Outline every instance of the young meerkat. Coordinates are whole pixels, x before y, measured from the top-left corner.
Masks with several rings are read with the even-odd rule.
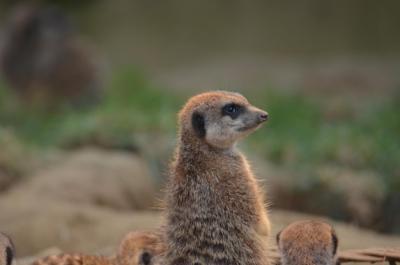
[[[130,232],[124,237],[119,246],[116,255],[110,256],[75,254],[62,254],[47,256],[32,263],[32,265],[156,265],[158,261],[158,257],[165,249],[164,245],[161,240],[161,236],[155,233],[147,232]]]
[[[15,248],[13,243],[11,239],[6,235],[2,233],[0,233],[0,265],[10,265],[15,264]]]
[[[308,220],[304,221],[299,221],[291,224],[282,230],[277,236],[277,242],[281,257],[282,265],[332,265],[336,264],[336,256],[338,241],[334,228],[330,225],[323,222],[312,220]]]
[[[160,258],[161,254],[165,252],[166,247],[163,239],[161,234],[156,232],[130,232],[125,236],[120,245],[118,249],[116,259],[118,265],[160,265]]]
[[[245,265],[262,265],[269,264],[266,248],[266,238],[269,234],[270,228],[270,223],[264,203],[264,197],[246,159],[235,147],[236,142],[253,132],[264,122],[268,119],[268,114],[264,111],[252,106],[245,97],[237,93],[222,91],[217,91],[200,94],[189,99],[179,114],[179,132],[175,158],[171,166],[166,198],[166,239],[167,248],[164,259],[164,265],[226,265],[230,264]]]

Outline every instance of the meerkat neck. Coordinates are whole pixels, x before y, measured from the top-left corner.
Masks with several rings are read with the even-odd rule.
[[[212,165],[222,161],[228,161],[234,158],[239,156],[239,153],[234,147],[223,149],[212,146],[206,143],[200,139],[193,139],[189,140],[185,138],[181,138],[179,146],[177,152],[177,159],[184,163],[182,164],[191,166],[189,167],[199,166],[202,168],[206,169],[207,167],[204,168],[202,164]]]
[[[179,138],[179,145],[178,143],[179,148],[178,150],[180,155],[185,157],[196,156],[206,157],[215,156],[232,156],[238,153],[234,145],[227,148],[220,148],[212,146],[206,143],[203,139],[199,139],[199,138],[189,133],[182,133]]]
[[[238,176],[238,170],[240,171],[243,167],[243,163],[240,152],[233,147],[226,149],[221,149],[211,146],[200,139],[194,137],[190,139],[186,133],[185,137],[180,137],[178,148],[176,152],[174,167],[174,171],[178,171],[182,172],[176,176],[203,176],[204,180],[209,180],[208,176],[219,176],[219,181],[222,178],[229,178],[233,176]]]

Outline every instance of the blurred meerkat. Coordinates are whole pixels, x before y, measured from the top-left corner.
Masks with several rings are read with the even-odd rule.
[[[167,190],[166,209],[166,241],[167,247],[164,263],[168,265],[218,265],[223,264],[254,265],[269,264],[266,248],[266,238],[269,234],[270,228],[270,223],[264,203],[264,197],[245,157],[235,147],[236,142],[253,132],[264,122],[269,118],[267,113],[251,105],[246,98],[237,93],[222,91],[216,91],[200,94],[189,99],[179,114],[179,132],[175,158],[172,164]]]
[[[277,235],[277,242],[279,250],[281,254],[281,260],[283,265],[332,265],[336,264],[336,257],[338,241],[334,228],[330,225],[323,222],[312,220],[307,220],[305,221],[299,221],[291,224],[285,228],[279,233]]]
[[[161,255],[165,252],[166,248],[164,241],[161,234],[156,232],[138,232],[134,231],[127,234],[122,241],[118,249],[116,258],[119,265],[159,265]]]
[[[164,244],[161,243],[161,237],[155,233],[147,232],[130,232],[124,237],[119,246],[116,255],[110,256],[75,254],[66,254],[66,253],[48,256],[40,259],[33,262],[32,265],[153,265],[157,264],[158,257],[164,250]]]
[[[11,238],[6,235],[2,233],[0,233],[0,265],[10,265],[15,264],[15,248],[11,239]]]
[[[6,26],[2,44],[0,48],[0,70],[5,80],[21,99],[27,103],[53,105],[63,102],[76,103],[81,100],[91,100],[98,96],[100,84],[98,73],[98,66],[89,50],[78,37],[70,19],[61,9],[53,7],[41,7],[28,4],[20,4],[12,12],[10,21]]]

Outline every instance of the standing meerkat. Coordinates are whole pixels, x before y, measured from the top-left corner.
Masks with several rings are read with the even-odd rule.
[[[0,233],[0,265],[10,265],[15,264],[15,249],[12,240],[6,235],[2,233]]]
[[[155,233],[147,232],[130,232],[124,237],[119,246],[116,255],[112,256],[91,255],[79,254],[60,254],[48,256],[40,259],[33,262],[32,265],[156,265],[158,261],[158,256],[165,251],[165,246],[161,240],[161,236]]]
[[[336,256],[338,241],[334,228],[330,225],[323,222],[311,220],[307,220],[305,221],[299,221],[291,224],[281,231],[277,236],[277,242],[281,255],[281,260],[283,265],[332,265],[336,264]]]
[[[235,147],[236,142],[253,132],[264,122],[269,118],[267,113],[251,105],[246,98],[237,93],[222,91],[205,93],[192,97],[179,113],[179,132],[175,158],[172,164],[167,188],[166,209],[166,239],[167,249],[164,259],[165,265],[262,265],[269,264],[266,248],[266,238],[269,234],[270,224],[264,202],[264,197],[246,159]]]

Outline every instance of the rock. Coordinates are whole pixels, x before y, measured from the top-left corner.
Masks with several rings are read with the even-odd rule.
[[[19,193],[22,197],[26,196],[45,200],[56,201],[66,201],[78,204],[93,205],[123,210],[127,210],[136,209],[136,210],[147,209],[155,206],[156,191],[157,189],[155,182],[150,174],[146,163],[142,158],[137,155],[130,153],[107,151],[99,149],[84,149],[67,154],[64,159],[54,165],[38,171],[26,181],[11,190],[11,193]]]
[[[4,191],[10,188],[16,184],[21,180],[23,175],[31,168],[32,160],[31,155],[11,130],[4,128],[0,127],[0,144],[1,148],[0,153],[0,191]],[[20,163],[22,159],[25,163]]]
[[[369,171],[357,171],[345,168],[330,166],[322,166],[314,170],[311,176],[304,176],[304,174],[275,167],[271,164],[255,159],[255,170],[258,176],[267,183],[266,188],[269,202],[276,207],[315,214],[329,216],[334,218],[351,222],[366,227],[373,228],[375,224],[380,217],[380,210],[385,198],[385,187],[380,177],[373,172]]]
[[[116,246],[123,236],[128,232],[133,230],[154,229],[160,225],[160,215],[153,212],[123,212],[89,205],[50,200],[43,200],[43,198],[28,197],[28,196],[23,197],[14,193],[0,199],[0,207],[1,211],[0,220],[0,226],[2,231],[10,235],[13,239],[17,249],[18,256],[22,256],[33,255],[45,249],[55,246],[63,251],[70,252],[74,252],[93,253],[108,246]]]

